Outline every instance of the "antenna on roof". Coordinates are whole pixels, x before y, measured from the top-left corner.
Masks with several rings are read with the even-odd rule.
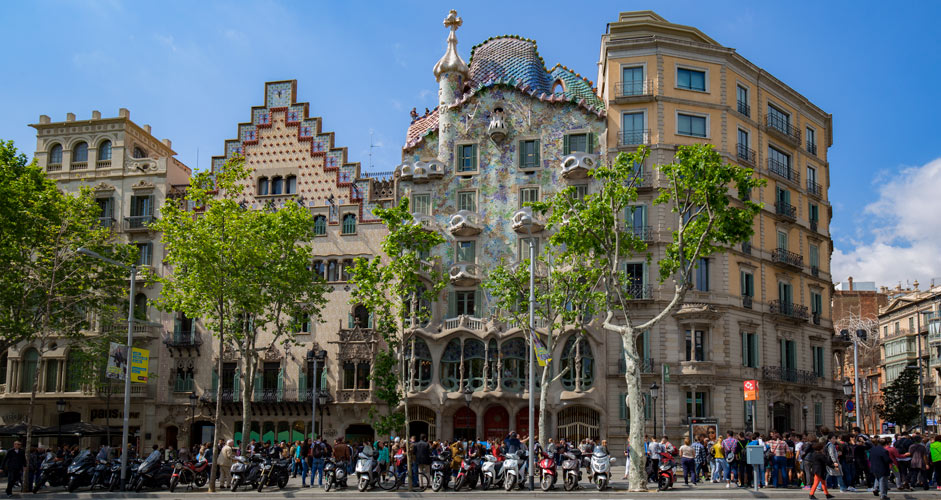
[[[370,130],[370,134],[369,155],[369,171],[373,171],[373,148],[378,147],[373,144],[373,132],[374,131]]]

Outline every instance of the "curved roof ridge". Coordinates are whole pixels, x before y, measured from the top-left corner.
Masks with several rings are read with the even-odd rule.
[[[510,34],[500,35],[492,36],[479,43],[472,46],[469,60],[468,61],[468,66],[473,60],[476,49],[494,40],[501,39],[514,39],[531,43],[535,54],[537,58],[545,69],[545,63],[538,51],[538,44],[536,40],[518,35]]]

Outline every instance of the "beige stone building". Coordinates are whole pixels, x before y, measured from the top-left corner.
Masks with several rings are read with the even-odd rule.
[[[753,169],[768,185],[749,196],[765,206],[755,222],[755,235],[750,242],[700,262],[693,290],[687,295],[687,304],[649,333],[644,345],[649,364],[643,387],[661,383],[663,365],[669,366],[670,381],[661,388],[658,412],[670,436],[684,433],[691,418],[716,418],[719,430],[748,428],[752,422],[756,430],[811,430],[820,425],[832,426],[835,406],[842,394],[833,377],[834,349],[830,304],[831,284],[828,185],[827,149],[832,143],[832,117],[782,81],[695,28],[674,24],[650,11],[622,12],[602,36],[598,80],[599,93],[607,106],[607,156],[646,145],[651,151],[647,173],[652,165],[672,162],[677,145],[711,143],[728,161]],[[662,180],[651,174],[638,200],[644,207],[634,224],[649,233],[654,260],[661,258],[672,228],[668,211],[651,203]],[[653,285],[649,302],[638,304],[636,313],[642,318],[662,308],[672,291]],[[743,401],[743,381],[758,380],[760,395],[754,412]],[[616,371],[609,371],[609,408],[624,384]],[[640,266],[645,282],[654,284],[658,270]],[[607,349],[607,365],[615,367],[618,349]],[[615,421],[609,414],[610,439],[619,438]],[[616,345],[616,339],[609,335],[607,345]]]

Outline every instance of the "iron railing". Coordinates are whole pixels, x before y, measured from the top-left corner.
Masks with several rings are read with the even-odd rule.
[[[202,343],[201,337],[197,331],[187,331],[175,330],[172,332],[167,332],[163,341],[167,347],[181,348],[182,347],[199,347]]]
[[[768,158],[768,171],[790,181],[799,182],[799,172],[791,168],[788,163]]]
[[[651,285],[635,284],[630,284],[625,287],[625,293],[631,298],[628,300],[646,300],[652,298],[652,289]]]
[[[744,308],[752,309],[753,305],[753,297],[751,296],[746,295],[742,296],[742,304]]]
[[[806,179],[807,187],[807,191],[809,195],[819,198],[822,196],[822,187],[819,183],[815,182],[811,179]]]
[[[125,230],[147,230],[149,224],[153,223],[156,219],[156,217],[152,215],[146,215],[142,216],[135,216],[125,217]]]
[[[747,145],[738,143],[737,146],[737,156],[740,160],[753,166],[755,165],[756,159],[756,152],[753,150],[747,147]]]
[[[765,116],[765,122],[768,129],[774,132],[797,144],[800,144],[801,140],[799,129],[790,124],[787,118],[775,115],[767,114]]]
[[[806,385],[815,385],[819,382],[817,374],[807,371],[775,366],[766,366],[762,368],[762,375],[764,380],[792,383]]]
[[[775,202],[776,214],[788,218],[792,220],[796,220],[796,207],[786,202],[782,201]]]
[[[737,111],[746,117],[750,117],[750,107],[745,101],[737,100]]]
[[[622,132],[619,138],[619,146],[628,146],[645,144],[649,144],[650,140],[650,129],[635,129],[633,130],[622,131]]]
[[[747,242],[743,242],[741,248],[743,253],[748,254],[750,255],[752,251],[752,246],[750,242],[746,241]]]
[[[803,267],[802,260],[802,255],[792,252],[782,248],[777,248],[772,251],[772,260],[775,262],[799,268]]]
[[[809,317],[808,308],[805,306],[779,300],[770,301],[769,308],[771,313],[774,314],[800,320],[807,320]]]
[[[179,379],[179,378],[175,380],[173,392],[182,393],[190,393],[194,391],[195,386],[194,379],[190,378]]]
[[[653,81],[651,80],[634,81],[618,82],[616,85],[617,97],[623,97],[648,96],[653,95],[654,91]]]
[[[810,267],[811,275],[815,277],[819,277],[820,272],[819,271],[819,267],[815,265],[813,265]]]
[[[646,374],[654,373],[654,367],[655,363],[652,358],[644,358],[640,363],[641,373]],[[623,376],[626,372],[626,362],[622,355],[618,360],[618,374]]]
[[[115,223],[115,217],[99,217],[98,220],[99,226],[105,228],[114,229]]]
[[[816,156],[817,154],[817,146],[815,142],[808,142],[806,145],[807,152],[808,152]]]
[[[810,222],[810,227],[811,231],[816,232],[818,231],[818,221],[815,219],[811,219]]]
[[[648,225],[649,226],[632,226],[627,229],[632,233],[632,235],[635,237],[644,241],[648,241],[652,240],[652,227]]]
[[[821,314],[819,313],[812,313],[811,315],[812,323],[819,326],[821,323]]]

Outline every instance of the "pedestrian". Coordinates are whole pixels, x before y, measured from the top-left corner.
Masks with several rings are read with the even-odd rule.
[[[659,471],[660,453],[660,445],[653,437],[648,444],[647,453],[649,459],[648,476],[648,481],[656,481],[656,478]]]
[[[221,478],[220,480],[221,488],[225,489],[229,487],[231,483],[231,468],[235,459],[234,441],[229,439],[222,448],[219,454],[218,462],[217,466],[219,470]]]
[[[415,458],[415,463],[417,468],[413,472],[413,487],[418,487],[418,474],[423,473],[428,477],[430,477],[431,454],[431,448],[428,442],[425,434],[421,434],[418,441],[414,443],[413,447]]]
[[[622,479],[626,480],[629,479],[630,461],[631,460],[630,456],[630,452],[631,448],[629,442],[625,446],[624,454],[625,458],[625,465],[624,474]],[[550,443],[551,445],[551,438]]]
[[[894,446],[898,452],[899,456],[898,460],[899,478],[901,482],[899,489],[902,491],[911,491],[909,480],[909,471],[911,464],[911,456],[909,453],[909,449],[912,444],[912,439],[907,431],[903,431],[900,438],[896,440]]]
[[[729,430],[727,433],[727,438],[723,440],[721,445],[725,460],[728,465],[728,473],[726,477],[726,488],[730,488],[733,481],[733,475],[737,481],[741,481],[738,465],[738,450],[740,446],[739,441],[736,439],[733,431]]]
[[[941,490],[941,434],[934,435],[934,440],[930,443],[929,450],[929,454],[932,464],[931,466],[933,471],[933,479],[936,486],[937,490]]]
[[[843,472],[840,466],[838,439],[835,434],[831,434],[829,438],[829,442],[825,447],[825,451],[832,465],[828,465],[827,473],[829,477],[834,479],[841,492],[847,491],[848,489],[844,481]]]
[[[12,497],[13,488],[22,478],[24,469],[27,465],[26,451],[22,449],[22,443],[16,440],[12,449],[8,450],[0,467],[0,471],[6,471],[8,478],[8,484],[6,490],[7,497]]]
[[[714,467],[712,477],[713,483],[718,483],[722,481],[729,481],[729,465],[724,452],[722,444],[722,441],[717,438],[712,445],[712,452],[714,459]]]
[[[322,486],[325,458],[331,455],[331,450],[329,450],[328,444],[323,438],[317,438],[312,444],[310,449],[311,465],[310,486],[314,487],[314,477],[317,476],[318,486]]]
[[[911,460],[909,475],[909,485],[914,489],[915,487],[922,486],[924,490],[928,490],[930,486],[930,476],[927,471],[930,470],[928,450],[922,442],[921,435],[916,434],[912,436],[912,444],[909,448],[909,453]]]
[[[869,461],[871,473],[874,478],[874,483],[873,492],[874,496],[880,496],[882,500],[888,500],[888,477],[891,470],[892,461],[887,451],[884,446],[886,440],[878,439],[874,440],[873,445],[869,451]]]
[[[809,499],[815,499],[815,492],[820,485],[827,499],[834,498],[829,493],[826,483],[826,476],[832,465],[836,465],[832,460],[823,443],[818,442],[813,445],[813,450],[809,457],[814,478],[813,484],[810,490]]]
[[[786,442],[781,438],[780,434],[774,433],[774,440],[770,442],[770,446],[772,455],[772,487],[777,488],[779,487],[788,488],[787,456],[789,453],[793,454],[793,450],[789,448]],[[783,484],[779,485],[779,476],[782,477]]]
[[[708,460],[706,447],[703,443],[705,440],[705,436],[701,435],[696,437],[696,439],[693,443],[692,446],[695,456],[695,476],[696,480],[694,484],[698,484],[700,478],[706,481],[708,472],[707,468]]]
[[[691,441],[688,437],[684,439],[684,443],[680,448],[679,452],[683,469],[684,477],[684,484],[689,485],[690,474],[692,477],[694,486],[696,484],[695,463],[695,451],[691,445]]]

